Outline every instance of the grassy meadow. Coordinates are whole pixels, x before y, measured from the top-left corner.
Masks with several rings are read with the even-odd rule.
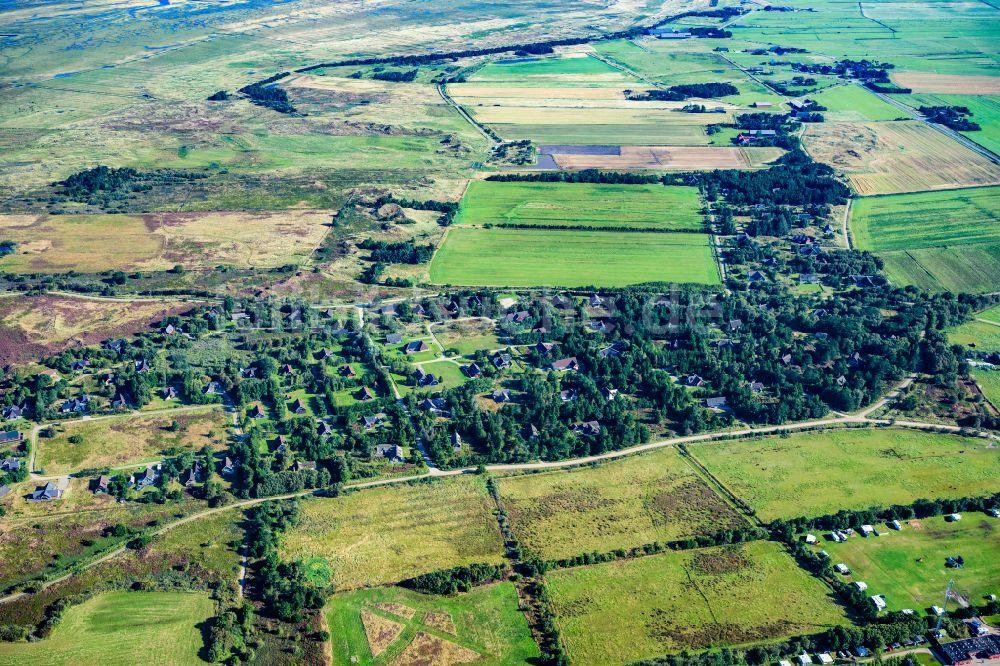
[[[55,438],[38,438],[36,466],[49,474],[63,474],[86,468],[115,467],[162,459],[167,449],[182,451],[197,451],[207,445],[218,449],[223,445],[226,435],[227,417],[220,407],[210,407],[201,411],[149,416],[126,416],[78,421],[58,426]],[[73,443],[68,439],[73,436],[83,437],[81,443]],[[174,432],[171,427],[175,420],[179,428]]]
[[[508,224],[539,226],[617,227],[633,229],[682,230],[702,230],[704,223],[700,211],[701,205],[697,187],[665,187],[661,185],[623,185],[472,181],[454,223],[471,225]]]
[[[129,666],[138,663],[178,666],[207,663],[202,660],[203,639],[200,625],[214,615],[215,605],[206,595],[180,592],[132,592],[114,591],[100,594],[81,604],[69,607],[50,637],[31,643],[0,643],[0,661],[11,666],[26,666],[43,663],[55,666],[100,662],[112,666]]]
[[[784,437],[692,444],[689,449],[730,491],[750,504],[763,521],[802,516],[815,516],[834,513],[842,509],[862,509],[893,504],[908,504],[920,498],[948,498],[984,495],[1000,491],[1000,450],[988,447],[984,440],[909,430],[882,428],[832,430],[794,434]]]
[[[462,477],[442,481],[357,491],[338,498],[309,500],[301,504],[301,522],[286,534],[282,549],[282,558],[292,560],[320,558],[326,561],[331,572],[330,581],[338,590],[397,582],[423,573],[480,562],[499,563],[503,561],[503,546],[490,498],[480,478]]]
[[[1000,186],[946,191],[857,198],[852,209],[851,227],[858,248],[878,252],[886,261],[886,269],[890,279],[899,284],[912,284],[935,291],[944,290],[959,292],[992,291],[1000,280],[1000,217]]]
[[[499,489],[512,528],[521,545],[543,559],[557,559],[594,551],[606,552],[620,548],[626,549],[657,541],[666,541],[704,534],[746,524],[740,515],[712,490],[671,447],[598,466],[544,472],[498,479]]]
[[[658,233],[567,231],[465,228],[450,228],[444,243],[437,252],[430,266],[430,279],[436,284],[496,286],[539,286],[572,287],[589,285],[611,287],[655,281],[684,283],[719,284],[719,277],[707,235],[688,233]]]
[[[847,622],[825,586],[805,572],[774,542],[754,542],[740,545],[682,551],[550,572],[546,577],[560,632],[572,663],[584,666],[605,666],[624,664],[687,650],[695,651],[718,646],[751,644],[799,634],[815,633]]]
[[[505,582],[477,588],[469,592],[450,597],[423,594],[397,587],[381,587],[336,594],[327,603],[325,614],[332,635],[331,642],[335,664],[383,665],[401,657],[419,633],[430,635],[442,652],[471,651],[464,654],[485,666],[528,662],[540,655],[524,615],[519,609],[519,599],[512,583]]]
[[[829,553],[834,563],[845,563],[852,572],[844,580],[866,582],[871,594],[885,594],[889,610],[913,609],[922,611],[933,605],[940,605],[949,580],[956,580],[955,592],[967,597],[971,603],[981,602],[987,594],[997,593],[1000,588],[1000,520],[980,513],[965,513],[960,521],[946,522],[943,517],[904,521],[900,532],[879,525],[880,537],[852,538],[843,543],[823,542],[821,548]],[[956,570],[945,566],[945,559],[951,556],[962,556],[966,563]]]

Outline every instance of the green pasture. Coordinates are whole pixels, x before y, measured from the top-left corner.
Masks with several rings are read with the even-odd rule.
[[[885,258],[887,275],[897,284],[911,284],[934,291],[977,292],[995,290],[1000,278],[1000,187],[984,187],[958,190],[859,198],[855,200],[851,216],[851,227],[858,248],[875,251]]]
[[[398,587],[381,587],[336,594],[328,602],[324,612],[331,631],[331,643],[335,664],[387,664],[402,653],[419,631],[439,639],[457,644],[480,655],[477,664],[490,665],[520,664],[538,658],[539,653],[524,615],[519,609],[519,600],[513,584],[509,581],[477,588],[467,593],[449,597],[423,594]],[[372,652],[361,616],[362,610],[402,627],[397,638],[376,657]],[[450,619],[454,627],[452,631],[444,629]]]
[[[473,181],[465,194],[455,223],[472,225],[505,224],[540,226],[560,226],[641,228],[680,230],[700,230],[704,226],[698,189],[693,187],[666,187],[662,185],[624,185]]]
[[[764,642],[793,635],[817,633],[847,622],[827,587],[804,571],[775,542],[755,542],[741,545],[682,551],[550,572],[546,576],[559,629],[571,662],[583,666],[607,666],[625,664],[666,654]]]
[[[691,233],[658,233],[527,230],[517,229],[451,228],[430,265],[430,279],[437,284],[500,286],[621,286],[653,281],[688,283],[719,284],[719,277],[707,235]]]
[[[728,490],[751,505],[763,521],[786,518],[831,514],[843,509],[864,509],[895,504],[909,504],[920,498],[950,498],[985,495],[1000,490],[1000,449],[991,448],[985,440],[912,430],[881,428],[877,429],[843,429],[798,433],[783,437],[691,444],[688,448]]]
[[[912,609],[922,611],[933,605],[942,605],[944,591],[952,579],[956,584],[955,591],[975,603],[981,603],[986,595],[1000,592],[1000,520],[981,513],[964,513],[960,521],[946,522],[942,516],[902,522],[902,531],[895,531],[883,525],[876,526],[882,536],[864,538],[856,536],[843,543],[823,541],[820,549],[828,551],[834,563],[845,563],[851,571],[850,575],[841,577],[846,581],[864,581],[868,586],[869,594],[885,595],[889,610]],[[960,568],[948,568],[945,564],[946,557],[962,556],[966,563]]]
[[[620,548],[626,549],[657,541],[670,541],[745,525],[739,514],[710,488],[672,448],[664,449],[597,466],[516,476],[499,479],[500,493],[513,530],[522,546],[543,559],[557,559],[594,551],[605,552]]]
[[[54,666],[98,663],[116,666],[131,666],[138,663],[154,663],[169,666],[185,666],[206,663],[201,657],[203,648],[202,624],[214,614],[214,604],[206,595],[180,592],[128,592],[117,591],[103,593],[81,604],[69,607],[50,637],[31,643],[0,643],[0,662],[14,666],[45,664]]]

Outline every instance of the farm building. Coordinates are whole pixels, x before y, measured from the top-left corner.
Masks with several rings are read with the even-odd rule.
[[[403,338],[402,334],[396,333],[391,333],[386,336],[386,340],[387,344],[401,344]]]
[[[949,643],[941,644],[939,649],[945,663],[949,666],[960,666],[978,659],[1000,659],[1000,636],[994,635],[984,635]]]
[[[768,102],[758,101],[751,104],[752,108],[769,108],[773,107],[773,102]]]
[[[423,340],[417,340],[411,342],[406,345],[405,350],[405,354],[412,354],[424,352],[430,349],[429,345]]]
[[[576,356],[558,360],[552,362],[548,369],[551,371],[562,372],[579,369],[579,365]]]
[[[61,496],[61,491],[54,481],[50,481],[43,486],[38,487],[28,498],[28,501],[37,502],[42,502],[51,501],[57,499]]]
[[[816,655],[816,656],[820,665],[828,666],[834,663],[833,657],[828,653],[820,653]]]
[[[887,606],[885,600],[884,595],[874,595],[870,597],[870,600],[875,607],[876,611],[880,611],[884,610]]]
[[[874,527],[871,525],[862,525],[860,529],[862,536],[866,537],[871,536],[876,534]]]
[[[804,652],[796,658],[797,663],[801,666],[806,666],[814,663],[812,659],[808,654]]]
[[[854,584],[855,588],[859,590],[860,591],[864,591],[868,589],[867,583],[866,583],[862,581],[855,581]]]
[[[850,570],[846,564],[840,563],[834,566],[835,571],[843,575],[848,575],[850,572]]]
[[[962,516],[958,513],[953,513],[946,516],[945,520],[948,522],[956,522],[961,520]]]

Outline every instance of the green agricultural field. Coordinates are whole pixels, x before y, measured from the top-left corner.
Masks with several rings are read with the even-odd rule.
[[[923,105],[930,106],[964,106],[972,112],[972,120],[981,126],[981,130],[961,133],[973,141],[994,152],[1000,152],[1000,97],[984,95],[961,95],[927,94],[913,94],[905,101],[915,107]]]
[[[973,377],[985,396],[995,408],[1000,409],[1000,370],[977,369],[973,369],[971,373]]]
[[[548,124],[533,122],[520,124],[497,124],[493,126],[505,140],[530,140],[539,145],[588,145],[592,144],[607,145],[643,146],[703,146],[711,143],[702,125],[658,124],[616,124],[612,123],[592,124]]]
[[[26,666],[43,663],[54,666],[99,663],[114,666],[131,666],[140,662],[182,666],[206,663],[199,657],[204,643],[200,625],[214,615],[214,604],[206,595],[178,592],[104,592],[81,604],[69,607],[50,637],[33,643],[0,643],[0,661],[11,666]]]
[[[966,291],[992,291],[1000,281],[1000,186],[949,191],[860,198],[855,200],[851,217],[852,231],[858,248],[872,250],[884,257],[889,278],[899,284],[912,284],[933,290]]]
[[[619,70],[593,57],[557,57],[509,59],[491,63],[476,71],[468,80],[492,84],[539,85],[543,86],[560,85],[604,86],[611,82],[633,82],[637,80],[625,75]]]
[[[54,438],[39,438],[35,466],[49,474],[62,474],[86,468],[114,467],[162,459],[167,449],[196,451],[207,445],[217,448],[225,444],[227,417],[220,407],[209,407],[204,410],[152,416],[127,416],[72,422],[58,428]],[[79,443],[70,442],[70,436],[83,438]],[[175,420],[179,427],[175,432],[171,427]]]
[[[617,227],[639,229],[701,230],[704,224],[700,209],[701,205],[697,187],[665,187],[661,185],[622,185],[473,181],[463,199],[455,223],[475,225],[492,224],[509,224],[539,226]]]
[[[504,478],[499,481],[500,492],[514,532],[522,546],[544,559],[557,559],[594,551],[606,552],[620,548],[626,549],[657,541],[668,541],[746,525],[738,513],[713,491],[671,447],[598,466],[565,471],[555,471]]]
[[[829,110],[821,112],[827,121],[883,121],[894,120],[901,117],[910,117],[905,112],[881,100],[869,91],[858,85],[851,84],[832,87],[808,97]]]
[[[878,525],[881,537],[851,538],[845,543],[823,542],[821,548],[829,553],[834,563],[845,563],[852,573],[841,578],[847,581],[862,581],[868,584],[869,594],[885,594],[889,610],[915,609],[922,610],[934,605],[940,605],[949,580],[955,580],[957,593],[966,596],[973,604],[982,601],[986,595],[1000,592],[1000,520],[980,513],[965,513],[960,521],[946,522],[943,517],[904,521],[900,532]],[[945,567],[946,557],[961,556],[966,561],[963,567],[956,569]]]
[[[553,571],[546,576],[560,632],[571,661],[582,666],[611,666],[688,650],[696,650],[725,645],[746,645],[799,634],[809,634],[847,623],[826,586],[799,568],[776,542],[754,542],[749,544],[674,552],[592,566]]]
[[[707,235],[690,233],[660,233],[561,231],[508,229],[452,228],[430,264],[430,279],[437,284],[496,286],[551,286],[570,287],[591,285],[603,287],[621,286],[653,281],[687,283],[719,284],[719,277]]]
[[[502,563],[504,551],[492,503],[480,478],[463,477],[441,481],[358,491],[338,498],[309,500],[301,504],[301,522],[286,534],[281,557],[290,560],[326,559],[332,572],[330,581],[338,590],[396,582],[431,571],[482,562]]]
[[[987,352],[1000,351],[1000,307],[995,307],[976,314],[974,320],[961,325],[949,331],[949,339],[952,343],[972,347],[979,351]]]
[[[750,441],[716,442],[690,445],[689,449],[730,491],[750,504],[764,521],[802,516],[815,516],[835,513],[842,509],[862,509],[893,504],[908,504],[920,498],[948,498],[983,495],[1000,491],[1000,450],[988,447],[984,440],[901,429],[844,429],[792,434],[787,437],[771,437]]]
[[[518,596],[512,583],[506,582],[477,588],[461,595],[449,597],[422,594],[397,587],[381,587],[333,595],[325,610],[332,637],[334,664],[382,665],[390,662],[406,651],[418,633],[429,635],[443,652],[464,654],[465,660],[486,666],[528,663],[540,655],[524,615],[520,612]]]

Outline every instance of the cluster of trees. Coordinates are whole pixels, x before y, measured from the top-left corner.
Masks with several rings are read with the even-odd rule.
[[[300,621],[303,611],[323,608],[326,591],[314,587],[307,579],[303,567],[297,562],[285,563],[280,560],[277,549],[280,536],[289,527],[297,524],[299,517],[298,503],[294,502],[261,504],[250,509],[246,529],[248,554],[252,557],[261,559],[253,580],[252,590],[254,594],[265,606],[266,611],[285,621]]]
[[[643,101],[649,100],[658,101],[682,101],[692,97],[699,98],[714,98],[739,94],[738,88],[728,83],[711,82],[707,83],[681,84],[671,86],[664,90],[652,89],[640,92],[629,90],[623,91],[627,99]]]
[[[252,103],[286,114],[296,113],[297,111],[291,103],[285,90],[276,85],[275,82],[287,76],[289,72],[282,72],[240,88],[239,92],[245,95]]]
[[[506,575],[506,567],[502,565],[480,564],[478,563],[425,574],[402,581],[400,585],[404,587],[429,594],[449,595],[469,591],[475,587],[487,583],[500,580]]]
[[[207,178],[208,173],[167,170],[141,171],[131,168],[115,168],[102,165],[72,174],[64,180],[53,183],[53,195],[50,201],[50,211],[54,214],[59,214],[63,210],[52,207],[61,200],[83,203],[111,211],[119,210],[123,201],[134,193],[151,191],[154,187]]]
[[[410,82],[414,81],[418,73],[418,68],[403,71],[397,70],[374,71],[371,78],[379,80],[391,82]]]
[[[698,186],[709,201],[716,201],[725,190],[725,200],[732,205],[743,206],[759,204],[789,206],[844,205],[850,195],[850,189],[837,178],[832,167],[814,162],[803,152],[795,150],[782,157],[773,168],[758,171],[718,170],[693,174],[689,177]]]
[[[212,619],[206,642],[208,660],[213,663],[229,662],[234,663],[243,663],[251,661],[254,655],[250,643],[255,635],[254,622],[255,613],[252,604],[245,603],[240,606],[223,612]]]
[[[629,559],[671,551],[687,550],[766,539],[769,533],[760,528],[748,526],[732,529],[722,530],[713,534],[666,542],[653,542],[629,549],[618,549],[603,553],[595,551],[570,557],[540,562],[536,567],[537,573],[541,574],[548,570],[597,564],[620,559]]]
[[[901,505],[857,511],[842,511],[835,514],[809,518],[805,517],[775,522],[770,525],[773,534],[784,540],[790,540],[794,534],[807,530],[841,530],[849,528],[858,529],[862,525],[923,518],[963,512],[983,512],[1000,507],[1000,492],[990,496],[932,500],[920,499],[909,505]]]
[[[430,260],[434,252],[434,244],[418,245],[412,240],[400,242],[394,242],[374,240],[369,238],[364,240],[358,244],[358,248],[370,250],[370,260],[377,263],[395,263],[416,264],[425,263]]]
[[[693,26],[686,29],[693,36],[699,38],[713,38],[717,39],[732,38],[732,32],[715,26]]]
[[[15,241],[9,240],[0,240],[0,257],[6,256],[15,252],[17,244]]]
[[[969,118],[972,114],[971,110],[967,107],[963,106],[920,106],[918,110],[932,122],[944,125],[956,131],[977,131],[981,130],[981,126]]]

